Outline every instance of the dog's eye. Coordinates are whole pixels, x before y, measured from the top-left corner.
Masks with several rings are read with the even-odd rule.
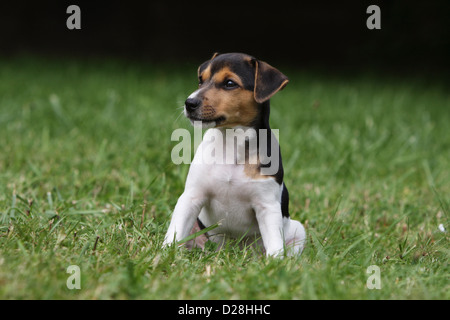
[[[238,87],[237,83],[231,80],[226,80],[224,84],[224,87],[227,89],[233,89]]]
[[[199,82],[199,86],[201,86],[203,84],[203,80],[202,77],[200,77],[198,78]]]

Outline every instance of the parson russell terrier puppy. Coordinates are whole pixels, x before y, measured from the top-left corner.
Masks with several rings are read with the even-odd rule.
[[[238,53],[216,54],[211,59],[200,65],[198,69],[199,89],[192,93],[185,102],[184,113],[194,125],[208,128],[196,152],[188,174],[184,192],[177,201],[163,246],[171,245],[202,229],[218,223],[220,225],[197,238],[189,245],[203,247],[206,239],[217,242],[221,247],[228,239],[238,239],[242,244],[260,248],[268,256],[296,255],[302,252],[306,236],[304,228],[300,222],[290,219],[288,210],[289,200],[288,190],[283,182],[283,170],[279,145],[269,125],[270,98],[288,83],[288,78],[278,70],[266,63],[246,54]]]

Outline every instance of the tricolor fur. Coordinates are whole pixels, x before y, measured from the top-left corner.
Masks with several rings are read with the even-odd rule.
[[[196,152],[189,171],[184,192],[178,200],[163,245],[168,245],[183,239],[193,232],[216,223],[221,225],[207,233],[207,237],[197,238],[193,245],[202,246],[206,240],[211,240],[223,245],[227,239],[239,239],[244,244],[251,244],[262,249],[268,255],[278,256],[284,253],[291,255],[301,253],[305,239],[305,232],[301,223],[289,218],[289,193],[283,181],[284,174],[279,146],[269,125],[270,97],[286,86],[288,78],[278,70],[266,63],[246,54],[232,53],[228,54],[216,54],[198,68],[199,88],[189,96],[185,103],[185,115],[194,124],[201,123],[202,127],[209,128]],[[204,150],[211,150],[220,146],[223,150],[223,160],[218,163],[203,161],[209,154]],[[226,131],[232,129],[236,134],[236,141],[242,144],[229,148],[226,143],[227,136]],[[264,174],[264,168],[276,165],[273,175]],[[265,149],[268,157],[263,159],[261,155],[261,148]],[[257,145],[257,150],[251,150],[250,145]],[[279,154],[275,159],[270,156]]]

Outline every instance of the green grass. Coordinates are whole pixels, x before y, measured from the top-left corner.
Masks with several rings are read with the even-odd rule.
[[[309,239],[301,257],[281,260],[262,258],[232,245],[218,252],[210,245],[204,252],[170,248],[162,250],[161,245],[174,206],[183,189],[188,165],[175,166],[170,159],[171,150],[176,143],[170,140],[172,130],[182,127],[191,130],[190,125],[180,114],[184,98],[196,88],[196,65],[162,66],[124,62],[84,62],[29,58],[0,59],[0,298],[9,299],[449,299],[448,232],[438,231],[440,223],[448,230],[450,192],[450,97],[443,83],[414,79],[362,75],[341,77],[281,68],[291,79],[290,84],[272,99],[271,126],[279,129],[292,217],[304,222]],[[69,290],[66,285],[69,265],[79,265],[81,272],[81,290]],[[369,290],[366,286],[369,265],[378,265],[381,271],[381,290]]]

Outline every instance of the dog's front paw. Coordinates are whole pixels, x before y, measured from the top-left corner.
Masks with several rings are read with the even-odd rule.
[[[173,246],[173,242],[164,241],[161,248],[164,249],[165,249],[171,246],[172,244]]]
[[[284,249],[280,249],[278,250],[274,250],[268,251],[266,252],[266,256],[267,258],[271,257],[279,259],[283,259],[285,255]]]
[[[162,247],[164,249],[172,246],[177,243],[176,239],[175,234],[170,235],[172,234],[167,233],[163,242]]]

